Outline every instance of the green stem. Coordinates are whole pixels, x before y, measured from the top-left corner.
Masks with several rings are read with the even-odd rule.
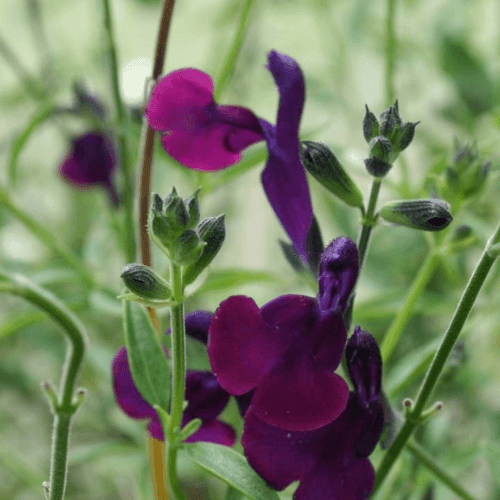
[[[217,101],[222,93],[227,83],[233,72],[236,61],[242,46],[245,34],[247,30],[249,17],[250,17],[251,10],[254,0],[246,0],[246,1],[242,9],[236,34],[220,74],[216,81],[214,92],[214,99]]]
[[[111,15],[110,0],[103,0],[104,14],[104,25],[106,36],[107,48],[111,66],[111,73],[112,91],[118,118],[119,128],[119,144],[122,170],[124,179],[123,196],[123,200],[125,211],[125,222],[124,243],[127,261],[131,262],[135,261],[136,251],[136,239],[133,208],[133,198],[134,194],[133,185],[133,176],[124,129],[127,123],[127,116],[120,92],[117,52],[114,38],[113,25]]]
[[[434,271],[439,259],[437,253],[431,251],[427,256],[410,288],[403,306],[399,310],[385,335],[381,344],[381,352],[384,365],[387,362],[395,348],[417,302],[421,296]]]
[[[8,292],[21,297],[42,309],[51,316],[53,320],[61,326],[66,333],[69,343],[63,368],[58,396],[52,409],[54,413],[54,425],[50,473],[50,487],[49,500],[63,500],[66,483],[68,443],[71,418],[78,407],[78,403],[73,402],[73,397],[76,380],[84,357],[86,333],[83,326],[74,314],[51,293],[39,287],[21,275],[10,275],[0,271],[0,277],[8,282],[2,284],[0,291]]]
[[[182,421],[185,388],[186,366],[185,331],[184,322],[183,299],[184,301],[181,268],[179,266],[171,261],[170,268],[170,275],[173,297],[176,305],[171,307],[171,340],[172,384],[172,397],[170,417],[169,441],[167,457],[167,471],[169,483],[176,500],[183,500],[184,498],[178,479],[176,470],[177,448],[178,444],[176,440]]]
[[[388,105],[392,104],[395,99],[395,90],[394,79],[396,55],[396,41],[394,24],[395,14],[395,6],[396,0],[387,0],[386,35],[386,59],[385,88],[385,92],[387,103]]]
[[[404,424],[391,447],[386,451],[377,473],[377,479],[375,490],[379,487],[392,467],[413,431],[420,423],[423,410],[426,403],[437,383],[447,360],[457,340],[465,322],[492,266],[498,254],[492,247],[499,244],[500,236],[500,223],[495,232],[489,241],[465,289],[445,334],[421,385],[413,408],[408,414]]]
[[[456,482],[454,478],[447,473],[440,465],[435,462],[434,458],[430,455],[419,445],[411,440],[410,439],[406,445],[406,449],[411,453],[426,467],[443,483],[446,485],[461,498],[465,500],[476,500],[473,496],[468,493],[465,489]]]
[[[362,222],[362,229],[359,240],[358,245],[360,264],[360,268],[362,267],[367,250],[372,229],[376,222],[375,210],[381,184],[381,178],[374,178],[373,181],[367,210]]]
[[[3,187],[0,187],[0,206],[5,208],[13,215],[32,233],[65,261],[69,266],[73,268],[80,277],[87,287],[91,287],[95,285],[94,279],[83,263],[69,250],[57,242],[51,233],[40,225],[23,210],[14,204]]]

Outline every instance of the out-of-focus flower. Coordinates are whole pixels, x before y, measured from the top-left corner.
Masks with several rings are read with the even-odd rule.
[[[268,55],[268,68],[272,74],[280,94],[276,126],[256,117],[250,110],[242,107],[216,104],[213,97],[213,82],[209,75],[199,70],[190,68],[174,71],[160,80],[153,90],[146,111],[147,120],[152,129],[162,132],[162,145],[169,154],[183,165],[196,170],[211,171],[219,170],[241,161],[241,150],[261,140],[265,140],[270,153],[262,176],[262,184],[271,205],[301,258],[307,262],[306,240],[311,226],[313,216],[310,196],[305,173],[300,157],[299,128],[305,97],[305,86],[302,71],[294,59],[272,50]]]
[[[205,441],[231,446],[235,443],[235,433],[233,428],[217,419],[218,415],[223,411],[229,399],[229,394],[221,387],[212,373],[188,370],[186,378],[186,389],[185,398],[189,403],[183,414],[182,428],[191,420],[198,418],[202,420],[202,426],[186,440],[186,442]],[[130,417],[136,419],[149,419],[148,432],[153,438],[163,441],[164,436],[160,421],[156,412],[143,398],[134,384],[127,357],[126,347],[122,347],[115,356],[112,366],[113,383],[116,400],[121,409]],[[185,316],[186,333],[196,339],[206,343],[207,334],[212,314],[205,311],[196,311]]]
[[[251,405],[245,416],[245,426],[242,438],[242,444],[250,465],[275,489],[281,490],[296,480],[301,482],[294,495],[294,500],[364,500],[368,498],[373,488],[375,476],[373,468],[368,458],[379,440],[384,423],[381,389],[382,362],[378,346],[373,337],[357,327],[346,348],[347,367],[355,390],[351,392],[344,412],[333,422],[319,429],[303,432],[289,431],[264,423]]]
[[[253,299],[243,296],[233,296],[221,303],[214,316],[209,329],[208,352],[213,371],[222,387],[232,394],[239,396],[240,410],[245,411],[248,407],[260,419],[270,425],[297,431],[317,429],[333,421],[344,411],[349,395],[348,387],[344,380],[334,373],[339,364],[346,340],[346,332],[342,315],[355,283],[359,268],[357,247],[350,239],[342,237],[331,242],[320,257],[320,290],[317,298],[295,295],[286,295],[276,298],[259,309]]]
[[[98,185],[102,186],[107,190],[113,205],[118,205],[119,201],[119,197],[113,182],[112,175],[116,167],[116,153],[112,142],[108,136],[102,132],[97,130],[88,132],[77,137],[73,140],[70,152],[62,162],[59,167],[62,177],[74,185],[81,188],[87,188]]]

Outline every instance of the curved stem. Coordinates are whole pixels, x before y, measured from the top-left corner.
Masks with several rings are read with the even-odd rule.
[[[387,0],[386,35],[386,56],[385,60],[386,64],[385,83],[385,92],[387,103],[387,105],[392,104],[395,99],[395,90],[394,79],[396,55],[396,41],[394,25],[395,11],[395,6],[396,0]]]
[[[69,341],[66,357],[62,372],[59,393],[56,400],[52,401],[52,409],[54,413],[54,427],[52,441],[52,448],[50,474],[50,487],[49,500],[60,500],[64,498],[67,472],[67,456],[71,418],[77,409],[79,402],[73,402],[73,395],[77,377],[80,370],[84,355],[86,334],[83,326],[73,313],[51,293],[39,287],[21,275],[10,275],[0,271],[0,278],[8,281],[0,286],[0,291],[12,293],[21,297],[42,309],[51,316],[53,320],[63,328]]]
[[[376,221],[375,212],[376,204],[380,190],[381,182],[381,178],[374,178],[373,181],[367,210],[363,219],[362,228],[358,244],[360,264],[360,268],[362,267],[367,250],[372,229]]]
[[[427,256],[410,288],[403,306],[399,310],[385,335],[381,344],[381,352],[384,365],[388,360],[395,348],[418,300],[421,296],[434,271],[435,267],[439,260],[438,256],[435,252],[431,251]]]
[[[95,282],[91,274],[82,262],[69,250],[57,242],[51,233],[44,228],[22,209],[14,204],[3,187],[0,187],[0,206],[5,208],[21,222],[32,233],[58,255],[72,268],[76,271],[86,286],[90,287],[95,286]]]
[[[104,24],[111,69],[112,91],[121,131],[119,134],[120,157],[124,181],[123,198],[125,211],[125,224],[124,245],[126,253],[127,261],[132,262],[135,260],[136,250],[136,238],[133,211],[133,198],[134,194],[133,185],[133,174],[130,162],[128,147],[123,129],[127,121],[127,116],[124,105],[121,98],[120,90],[117,53],[114,38],[113,25],[111,17],[110,0],[103,0],[104,16]]]
[[[171,261],[170,268],[170,276],[173,298],[176,303],[171,309],[171,338],[172,342],[171,347],[172,373],[172,400],[171,404],[169,438],[167,461],[167,472],[170,486],[175,496],[176,500],[182,500],[184,497],[178,481],[176,469],[177,450],[176,435],[180,430],[182,419],[185,389],[186,367],[185,333],[183,303],[183,290],[181,272],[181,267]]]
[[[419,424],[424,407],[438,381],[447,360],[457,340],[465,322],[492,266],[497,256],[495,252],[491,251],[493,247],[499,243],[500,237],[500,224],[488,243],[464,291],[445,334],[421,385],[413,408],[409,413],[404,424],[391,447],[386,451],[377,473],[377,480],[374,492],[378,488],[385,478],[414,430]]]
[[[406,449],[411,453],[444,484],[446,485],[461,498],[465,500],[476,500],[473,496],[468,493],[461,485],[456,482],[454,478],[445,471],[440,465],[436,463],[433,457],[429,454],[419,445],[411,440],[406,445]]]
[[[217,101],[222,93],[227,83],[233,72],[236,61],[242,46],[245,34],[247,30],[249,17],[254,0],[246,0],[245,4],[242,9],[236,34],[220,74],[216,80],[216,83],[214,91],[214,100]]]

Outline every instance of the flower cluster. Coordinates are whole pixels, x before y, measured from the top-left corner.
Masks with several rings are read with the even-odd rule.
[[[212,373],[200,371],[188,371],[186,378],[186,391],[185,398],[189,403],[183,414],[182,427],[195,418],[202,419],[202,427],[185,441],[187,442],[202,441],[212,442],[229,446],[233,445],[235,441],[235,433],[233,428],[217,419],[218,415],[223,411],[229,399],[229,394],[221,387]],[[148,432],[153,438],[163,441],[164,436],[161,424],[157,413],[144,399],[139,392],[133,381],[127,357],[126,347],[122,347],[115,356],[112,367],[113,386],[117,403],[128,416],[135,419],[149,419]],[[196,311],[187,315],[185,319],[186,334],[206,344],[209,325],[213,315],[205,311]]]
[[[305,86],[303,74],[295,60],[272,50],[268,56],[268,67],[280,92],[280,98],[276,126],[256,117],[249,109],[236,106],[216,105],[213,96],[214,85],[210,76],[199,70],[190,68],[178,70],[162,78],[153,90],[146,111],[148,123],[152,129],[162,132],[161,141],[166,151],[183,165],[196,170],[209,171],[219,170],[240,161],[242,150],[261,140],[266,140],[269,155],[262,177],[262,184],[271,205],[298,253],[304,261],[308,261],[306,242],[313,218],[310,195],[304,170],[300,158],[299,128],[305,97]]]

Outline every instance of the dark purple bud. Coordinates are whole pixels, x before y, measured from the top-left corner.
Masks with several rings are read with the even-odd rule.
[[[318,299],[320,307],[323,311],[332,310],[337,310],[343,312],[346,307],[349,298],[355,285],[359,270],[359,257],[357,248],[354,242],[346,237],[339,237],[331,242],[326,248],[320,258],[319,275],[319,290]]]
[[[364,160],[365,166],[369,174],[375,177],[384,177],[390,170],[392,168],[392,164],[382,160],[375,156],[369,158]]]
[[[373,336],[356,326],[354,333],[348,341],[345,352],[348,370],[356,391],[364,404],[368,406],[373,401],[378,399],[381,392],[382,360],[379,347]]]

